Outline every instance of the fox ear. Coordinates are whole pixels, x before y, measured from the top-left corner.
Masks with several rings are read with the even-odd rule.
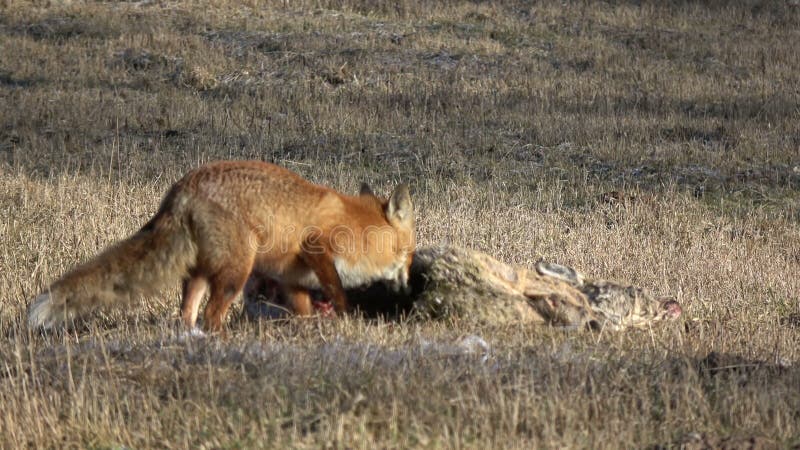
[[[362,183],[361,188],[360,186],[360,191],[359,195],[363,195],[361,196],[368,195],[375,196],[375,195],[370,187],[367,183]]]
[[[388,202],[386,213],[388,219],[398,221],[404,223],[410,223],[414,221],[414,213],[410,195],[409,186],[405,183],[404,183],[397,186],[391,195]]]

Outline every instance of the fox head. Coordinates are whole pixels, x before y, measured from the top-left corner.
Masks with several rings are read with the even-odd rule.
[[[395,291],[408,290],[409,273],[416,245],[415,232],[415,217],[408,185],[404,183],[397,186],[388,199],[381,199],[374,194],[367,184],[362,184],[360,196],[370,198],[380,207],[382,216],[388,226],[384,225],[365,230],[365,234],[367,259],[371,266],[370,271],[373,279],[381,279],[388,283]]]

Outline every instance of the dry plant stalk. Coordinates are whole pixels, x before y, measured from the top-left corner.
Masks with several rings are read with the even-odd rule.
[[[605,280],[588,280],[573,269],[553,263],[538,262],[534,270],[508,265],[484,253],[455,247],[428,247],[417,250],[411,272],[411,293],[393,293],[381,284],[347,292],[352,302],[368,312],[391,312],[410,309],[413,316],[420,318],[454,320],[482,325],[499,325],[516,323],[537,325],[548,324],[556,326],[619,329],[645,326],[657,321],[678,318],[683,310],[675,300],[653,298],[641,289]],[[264,284],[253,280],[245,291],[245,313],[251,318],[280,316],[275,307],[265,307],[265,301],[282,302],[275,292],[265,292]]]

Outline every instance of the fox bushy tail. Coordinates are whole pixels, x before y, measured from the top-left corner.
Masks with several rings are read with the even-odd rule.
[[[32,301],[28,311],[28,321],[31,328],[49,328],[89,311],[102,307],[121,306],[139,297],[154,295],[161,289],[179,281],[195,263],[197,255],[197,247],[184,220],[168,211],[163,208],[140,230],[128,238],[111,246],[92,259],[68,272]]]

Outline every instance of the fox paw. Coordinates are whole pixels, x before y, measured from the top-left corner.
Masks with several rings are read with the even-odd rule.
[[[186,341],[194,339],[201,339],[207,337],[207,335],[204,331],[197,327],[194,327],[189,330],[182,331],[178,335],[178,341]]]

